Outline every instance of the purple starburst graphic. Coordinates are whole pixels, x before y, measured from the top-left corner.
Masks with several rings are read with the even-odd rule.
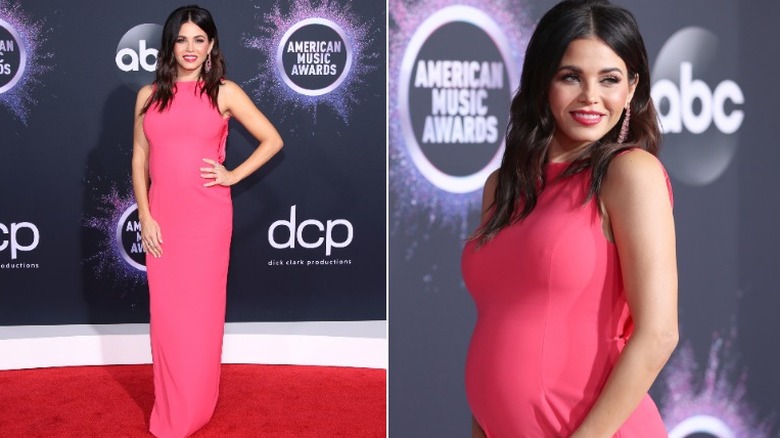
[[[495,22],[510,44],[507,63],[513,64],[512,68],[519,69],[523,62],[525,49],[533,27],[527,13],[528,7],[520,0],[435,0],[416,2],[390,0],[389,83],[389,187],[395,198],[392,213],[391,235],[401,231],[410,235],[427,235],[427,230],[437,225],[458,233],[459,238],[465,239],[468,233],[468,217],[479,209],[481,201],[481,190],[464,193],[451,193],[434,186],[417,168],[405,143],[400,111],[399,82],[402,60],[413,36],[422,23],[433,14],[446,7],[456,5],[470,6],[485,12]],[[407,248],[407,260],[414,251],[415,243]],[[419,223],[419,217],[425,218],[425,222]],[[513,89],[518,84],[509,84]]]
[[[95,216],[85,218],[83,222],[84,226],[100,232],[99,245],[101,249],[86,260],[94,263],[94,275],[99,278],[115,278],[117,282],[128,283],[133,286],[145,283],[146,279],[145,272],[130,265],[123,257],[124,249],[120,247],[121,244],[116,237],[116,231],[124,213],[136,204],[132,194],[122,195],[116,186],[112,184],[109,193],[98,197],[99,205]],[[98,187],[101,185],[92,182],[91,187]],[[125,193],[131,193],[131,190],[124,190]],[[121,290],[130,290],[128,287]]]
[[[660,409],[671,438],[681,438],[699,433],[724,438],[734,437],[769,438],[772,427],[769,421],[760,421],[746,399],[746,371],[738,369],[737,360],[732,350],[736,334],[733,330],[729,337],[715,336],[710,349],[707,366],[701,375],[690,344],[685,344],[667,366],[664,371],[667,394]]]
[[[25,66],[21,76],[16,84],[10,89],[0,94],[0,105],[6,107],[22,124],[26,125],[29,117],[30,109],[38,103],[34,97],[34,90],[43,84],[40,77],[54,67],[49,63],[53,58],[53,54],[45,51],[42,46],[47,42],[46,34],[51,30],[44,28],[44,20],[34,20],[22,9],[20,2],[10,2],[6,0],[0,0],[0,20],[4,21],[9,24],[22,40],[17,43],[24,45]]]
[[[335,111],[345,124],[349,124],[351,108],[358,102],[357,90],[366,85],[365,75],[377,69],[381,59],[380,52],[367,52],[375,37],[371,24],[351,11],[351,2],[326,0],[318,2],[311,0],[294,0],[290,2],[288,13],[284,14],[277,2],[270,13],[257,13],[257,28],[259,35],[245,37],[244,42],[245,47],[256,49],[261,52],[261,60],[258,65],[258,74],[247,82],[257,84],[251,92],[255,98],[272,102],[274,106],[287,108],[290,113],[294,110],[308,112],[316,123],[317,109],[321,103]],[[299,93],[286,84],[281,72],[277,68],[276,54],[286,32],[297,23],[312,18],[321,18],[332,22],[344,31],[347,45],[351,51],[351,66],[340,84],[330,92],[314,96]],[[261,9],[257,4],[254,8]]]

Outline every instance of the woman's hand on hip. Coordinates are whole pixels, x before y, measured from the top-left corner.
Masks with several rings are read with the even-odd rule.
[[[231,171],[227,169],[220,163],[211,159],[205,158],[202,160],[211,166],[209,167],[200,167],[201,178],[213,180],[204,184],[204,187],[211,187],[217,185],[226,186],[230,186],[236,183],[237,180]]]

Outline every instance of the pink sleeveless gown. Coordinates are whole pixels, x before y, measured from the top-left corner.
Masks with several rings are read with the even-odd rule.
[[[462,257],[462,275],[477,307],[478,317],[468,352],[466,366],[466,392],[473,414],[489,438],[515,438],[568,437],[581,422],[595,401],[633,329],[632,321],[625,297],[616,247],[604,237],[596,200],[582,204],[589,182],[589,171],[561,180],[555,180],[568,164],[547,164],[547,184],[531,214],[525,219],[504,229],[493,240],[478,248],[473,240],[466,244]],[[653,401],[647,395],[615,436],[627,438],[658,438],[667,436],[663,422]]]
[[[206,188],[199,169],[208,166],[201,158],[224,161],[228,122],[210,103],[206,95],[201,95],[199,82],[178,82],[172,104],[162,113],[151,107],[144,116],[143,129],[149,142],[151,187],[149,195],[151,215],[161,227],[163,255],[158,259],[147,255],[147,271],[150,294],[150,325],[155,394],[155,401],[150,420],[150,431],[159,438],[182,438],[190,435],[209,421],[214,411],[218,397],[225,312],[226,286],[232,223],[232,204],[229,188],[220,186]]]

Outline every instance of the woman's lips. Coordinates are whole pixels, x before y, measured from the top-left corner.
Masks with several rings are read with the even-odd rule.
[[[572,111],[571,114],[573,119],[577,122],[583,125],[588,126],[596,125],[601,121],[604,116],[603,114],[597,112],[583,111]]]

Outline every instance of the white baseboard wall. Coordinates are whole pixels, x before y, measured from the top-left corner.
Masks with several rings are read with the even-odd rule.
[[[387,328],[385,320],[373,321],[226,323],[222,363],[277,364],[357,367],[387,369],[388,359]],[[39,368],[44,367],[151,363],[151,357],[148,324],[113,324],[101,325],[0,326],[0,370]]]

